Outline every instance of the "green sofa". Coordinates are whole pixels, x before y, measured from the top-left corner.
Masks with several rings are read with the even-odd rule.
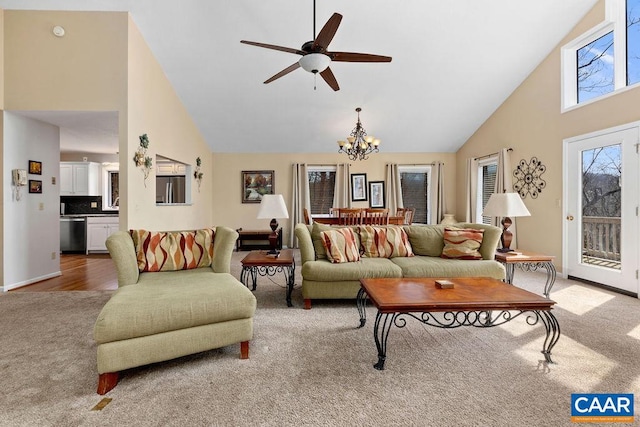
[[[480,229],[484,230],[482,243],[479,249],[482,260],[445,259],[440,257],[444,246],[444,225],[407,225],[403,226],[415,256],[411,257],[373,258],[364,257],[358,262],[333,263],[326,258],[326,252],[322,244],[321,233],[332,228],[327,225],[316,223],[312,225],[297,224],[295,228],[301,255],[302,292],[305,309],[311,309],[311,299],[354,299],[360,288],[359,278],[427,277],[490,277],[501,280],[505,279],[505,267],[493,259],[502,231],[499,227],[481,224],[459,223],[454,227]],[[351,226],[355,233],[359,226]]]
[[[134,241],[130,233],[119,231],[109,237],[106,244],[117,269],[118,289],[100,312],[94,328],[94,338],[97,343],[98,393],[105,394],[117,384],[119,372],[126,369],[172,359],[191,354],[234,344],[240,342],[240,358],[247,359],[249,352],[249,341],[253,335],[253,317],[256,307],[256,298],[246,287],[230,274],[231,257],[238,234],[228,227],[216,227],[214,236],[208,243],[213,245],[213,254],[208,260],[211,266],[173,271],[140,272]]]

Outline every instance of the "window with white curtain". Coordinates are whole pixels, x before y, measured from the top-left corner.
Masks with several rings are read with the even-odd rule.
[[[404,207],[411,207],[415,208],[415,212],[413,222],[416,223],[428,224],[430,221],[430,196],[431,174],[431,166],[398,166],[398,171],[400,175],[400,181],[402,192],[402,199]]]
[[[478,161],[477,197],[476,214],[476,218],[482,218],[482,224],[491,224],[492,216],[482,216],[482,212],[488,201],[491,195],[495,192],[497,172],[498,160],[497,156]]]
[[[307,168],[309,184],[311,215],[328,215],[333,205],[335,186],[336,172],[337,168],[334,166],[311,166]]]

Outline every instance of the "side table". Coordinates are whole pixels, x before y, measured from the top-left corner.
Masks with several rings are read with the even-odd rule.
[[[286,283],[286,298],[287,306],[292,307],[291,296],[295,280],[295,261],[292,249],[284,249],[279,252],[278,256],[267,254],[267,251],[252,251],[241,260],[242,268],[240,280],[248,289],[249,285],[248,281],[251,277],[252,285],[252,290],[255,290],[257,286],[257,276],[273,276],[277,273],[284,272]]]
[[[556,270],[553,262],[554,256],[545,255],[529,251],[517,250],[510,252],[496,252],[495,256],[495,260],[505,265],[506,273],[506,282],[512,285],[516,265],[524,271],[535,271],[539,268],[545,268],[547,273],[547,277],[543,292],[543,295],[548,298],[551,290],[555,282],[556,276]]]

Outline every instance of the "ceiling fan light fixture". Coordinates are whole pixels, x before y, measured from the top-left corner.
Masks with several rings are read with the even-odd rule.
[[[331,59],[327,55],[319,53],[312,53],[302,56],[299,61],[299,64],[305,71],[310,72],[315,74],[320,73],[327,69],[331,62]]]

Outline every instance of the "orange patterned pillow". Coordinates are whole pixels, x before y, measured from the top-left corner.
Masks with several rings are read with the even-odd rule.
[[[413,257],[414,255],[408,236],[402,227],[394,226],[381,227],[369,226],[361,226],[359,229],[361,244],[364,249],[364,256],[369,257],[383,257],[387,258],[400,257]]]
[[[360,261],[359,243],[356,236],[351,228],[340,228],[321,232],[322,243],[326,251],[327,257],[332,263],[340,263]]]
[[[173,271],[191,269],[210,266],[213,258],[213,245],[215,234],[214,229],[201,229],[195,231],[161,232],[153,232],[145,230],[130,230],[136,252],[139,271],[144,272]]]
[[[482,243],[484,229],[463,229],[451,227],[446,227],[444,231],[444,246],[441,257],[445,258],[475,260],[482,259],[482,254],[478,251]]]

